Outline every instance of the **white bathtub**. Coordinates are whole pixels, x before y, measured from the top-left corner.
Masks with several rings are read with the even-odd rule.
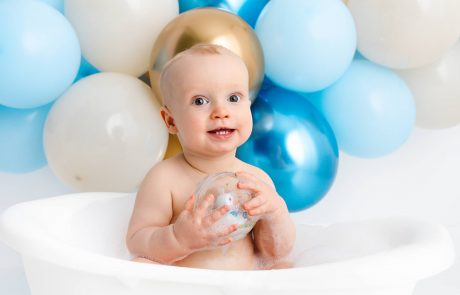
[[[21,254],[32,295],[121,295],[166,294],[170,295],[201,294],[245,294],[270,295],[274,294],[343,295],[394,295],[411,294],[417,281],[435,274],[449,267],[454,259],[453,245],[448,233],[442,226],[401,218],[338,224],[326,227],[299,225],[297,243],[293,256],[298,266],[291,269],[259,271],[219,271],[137,263],[129,261],[124,239],[134,200],[133,195],[116,193],[85,193],[62,196],[19,204],[5,210],[0,221],[0,237],[3,241]]]

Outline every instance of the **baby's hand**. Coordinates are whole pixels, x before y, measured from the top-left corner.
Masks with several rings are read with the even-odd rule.
[[[232,225],[226,228],[216,230],[211,227],[228,212],[230,208],[226,205],[220,207],[210,214],[208,214],[208,210],[212,207],[215,199],[213,195],[208,195],[198,207],[194,210],[193,208],[195,200],[195,196],[192,196],[186,203],[184,211],[181,212],[173,227],[176,238],[180,244],[192,252],[208,248],[225,245],[232,241],[228,235],[237,230],[237,225]]]
[[[270,219],[284,213],[287,209],[285,202],[277,193],[274,187],[270,185],[251,174],[244,172],[237,172],[236,175],[240,180],[237,185],[239,189],[245,189],[250,191],[254,194],[252,199],[243,204],[243,208],[247,211],[250,216],[258,216],[262,219]]]

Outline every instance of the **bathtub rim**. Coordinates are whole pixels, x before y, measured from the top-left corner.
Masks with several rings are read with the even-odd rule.
[[[139,263],[108,256],[104,256],[80,249],[62,242],[57,243],[52,239],[30,231],[26,226],[34,226],[30,223],[16,223],[12,221],[21,217],[21,213],[25,208],[56,200],[63,203],[67,200],[82,199],[89,203],[104,199],[128,197],[130,193],[111,193],[99,192],[97,193],[80,193],[68,194],[51,198],[36,200],[17,204],[5,210],[0,217],[0,239],[20,254],[63,267],[96,275],[113,276],[128,284],[136,284],[144,280],[154,280],[166,282],[179,282],[187,284],[199,284],[217,286],[228,285],[229,282],[238,281],[238,288],[266,288],[291,290],[306,289],[306,278],[308,278],[308,289],[315,290],[329,289],[331,284],[338,288],[352,289],[359,283],[370,288],[380,286],[405,284],[418,281],[448,268],[453,262],[455,256],[451,238],[446,229],[437,224],[428,223],[419,220],[402,218],[411,222],[422,223],[428,226],[425,230],[429,230],[439,235],[437,242],[422,249],[408,245],[400,246],[389,253],[385,252],[346,260],[290,269],[248,271],[211,270]],[[420,256],[428,259],[414,271],[414,267],[410,267],[413,272],[408,272],[408,267],[399,267],[398,271],[394,272],[394,265],[388,262],[398,257],[406,260],[406,265],[410,262],[420,265]],[[435,257],[426,257],[430,247],[439,255]],[[325,284],[324,277],[334,277]],[[340,277],[333,275],[342,271],[344,275]],[[386,276],[376,275],[381,274],[383,269]],[[365,269],[367,271],[349,271]],[[400,216],[392,219],[401,220]],[[388,265],[381,265],[382,260]],[[430,269],[423,265],[430,264]]]

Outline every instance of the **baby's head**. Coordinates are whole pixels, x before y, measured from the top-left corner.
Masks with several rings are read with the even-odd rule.
[[[240,145],[246,141],[252,130],[252,119],[250,110],[248,70],[244,62],[240,57],[224,47],[216,45],[197,45],[178,54],[165,65],[160,77],[160,88],[164,104],[161,114],[170,133],[177,134],[184,152],[191,151],[215,155],[220,153],[234,151]]]

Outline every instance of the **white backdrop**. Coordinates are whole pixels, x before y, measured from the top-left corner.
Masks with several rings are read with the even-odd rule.
[[[341,154],[338,175],[332,189],[320,203],[308,210],[293,215],[297,222],[327,224],[342,221],[399,215],[416,217],[442,223],[448,228],[456,244],[456,251],[460,254],[460,192],[458,168],[460,164],[460,126],[448,129],[435,131],[415,129],[408,141],[397,151],[385,157],[374,159],[361,159]],[[0,211],[18,202],[43,198],[71,192],[70,188],[65,187],[47,167],[33,173],[18,175],[0,173]],[[19,256],[0,242],[0,294],[11,295],[29,295]],[[418,285],[415,295],[460,295],[460,263],[457,262],[451,269],[435,277],[425,280]]]

